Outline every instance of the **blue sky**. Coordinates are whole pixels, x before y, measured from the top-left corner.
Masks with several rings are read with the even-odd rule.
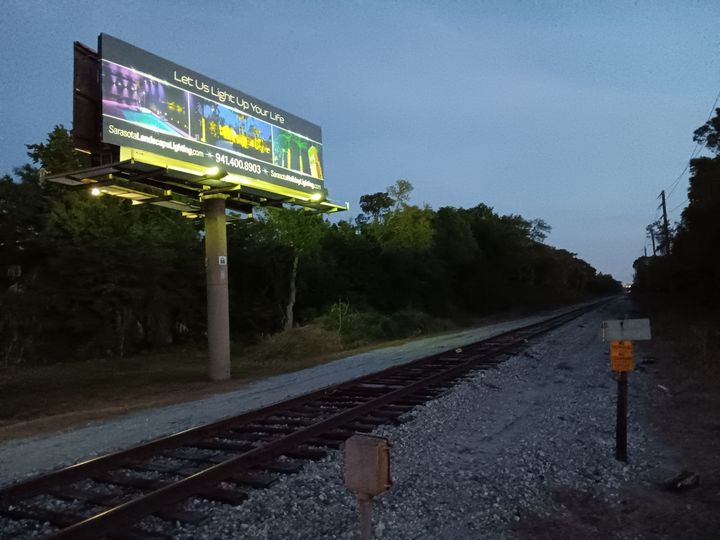
[[[414,183],[413,203],[470,207],[482,201],[501,213],[518,213],[527,218],[543,218],[554,228],[547,243],[575,252],[599,269],[627,282],[632,276],[632,261],[643,252],[645,226],[657,216],[657,195],[681,173],[693,148],[692,131],[705,121],[720,87],[720,2],[545,2],[299,1],[276,2],[204,1],[77,1],[49,2],[5,0],[0,21],[2,76],[0,83],[0,174],[27,162],[24,145],[41,141],[56,123],[71,127],[72,41],[96,47],[98,33],[106,32],[322,125],[326,181],[332,200],[350,201],[355,215],[359,195],[380,191],[401,177]],[[679,219],[688,184],[686,176],[667,201],[672,219]]]

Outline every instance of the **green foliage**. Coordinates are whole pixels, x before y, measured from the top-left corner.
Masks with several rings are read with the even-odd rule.
[[[394,251],[422,251],[427,249],[431,246],[433,238],[433,230],[432,223],[434,215],[433,211],[427,207],[422,209],[416,206],[405,205],[389,214],[384,224],[376,226],[373,231],[382,247],[387,250]]]
[[[122,356],[127,348],[143,343],[166,344],[172,341],[172,329],[177,323],[188,328],[196,323],[187,301],[190,294],[199,302],[202,297],[201,246],[199,236],[190,223],[177,214],[153,208],[134,207],[125,201],[109,198],[93,198],[79,195],[57,201],[47,219],[47,293],[57,300],[53,304],[81,313],[91,313],[91,318],[77,317],[75,332],[90,342],[113,340],[112,353]]]
[[[294,324],[294,308],[296,301],[297,289],[296,285],[299,260],[301,255],[315,254],[319,249],[321,240],[327,226],[322,216],[313,214],[302,209],[268,208],[264,216],[267,226],[265,230],[269,233],[270,239],[289,249],[292,255],[292,260],[288,286],[289,291],[284,311],[284,330],[290,330]]]
[[[258,220],[228,225],[231,332],[235,341],[255,341],[284,328],[300,339],[294,321],[307,324],[318,318],[326,329],[312,333],[314,341],[330,333],[349,345],[381,339],[397,339],[437,330],[439,317],[472,316],[510,307],[610,292],[618,284],[569,252],[541,244],[551,228],[541,219],[527,220],[518,215],[499,215],[483,203],[467,209],[446,207],[436,210],[411,204],[412,183],[400,179],[385,191],[361,197],[362,217],[355,222],[341,221],[330,224],[321,216],[302,210],[271,208],[258,213]],[[40,181],[39,167],[52,172],[81,168],[83,157],[72,150],[72,138],[60,125],[51,132],[45,142],[27,147],[34,165],[26,165],[0,180],[0,357],[5,364],[27,361],[40,362],[71,358],[116,358],[140,349],[156,347],[183,340],[203,341],[206,321],[202,239],[198,225],[162,208],[130,205],[127,201],[63,190],[60,186]],[[294,341],[276,337],[277,348],[293,346]],[[687,216],[688,225],[705,219],[703,213]],[[711,187],[697,180],[697,194]]]
[[[230,269],[229,278],[231,332],[238,338],[252,340],[261,335],[279,330],[288,293],[287,286],[293,252],[289,247],[280,244],[273,239],[273,232],[269,230],[270,225],[264,220],[253,220],[228,226],[228,253]]]
[[[376,223],[382,219],[387,212],[393,205],[393,200],[387,192],[377,192],[373,194],[362,195],[359,200],[359,205],[362,211],[372,217],[373,221]],[[363,222],[367,221],[367,217],[360,221]]]
[[[395,211],[401,208],[409,203],[410,193],[415,189],[409,181],[403,179],[399,179],[392,185],[387,188],[387,193],[389,197],[393,202]]]
[[[296,253],[307,254],[317,251],[327,226],[322,216],[308,212],[303,209],[281,208],[266,208],[264,216],[259,216],[266,221],[269,226],[266,230],[270,240],[274,241],[291,249]]]
[[[178,215],[155,208],[137,207],[119,199],[91,197],[86,193],[69,192],[40,182],[36,170],[26,167],[17,171],[18,182],[6,177],[0,184],[0,208],[5,219],[0,224],[0,233],[11,249],[4,250],[0,261],[8,276],[0,292],[0,339],[5,363],[22,361],[26,356],[57,360],[70,353],[75,357],[100,356],[118,356],[148,346],[167,344],[189,333],[204,331],[195,306],[203,304],[201,240],[193,225]],[[47,143],[29,146],[31,158],[47,169],[77,168],[82,160],[72,150],[70,135],[58,126],[50,135]]]
[[[694,141],[705,145],[717,155],[713,158],[702,157],[691,160],[690,165],[691,174],[688,192],[688,204],[675,231],[670,231],[670,239],[662,237],[662,229],[657,222],[648,227],[655,235],[656,246],[670,245],[672,250],[658,249],[658,257],[642,257],[634,262],[635,278],[632,291],[641,295],[665,295],[681,302],[717,309],[720,302],[720,267],[717,263],[717,247],[720,243],[720,148],[720,109],[716,109],[714,117],[694,132]]]
[[[432,331],[447,329],[442,326],[431,316],[421,311],[406,309],[390,314],[383,314],[373,311],[361,311],[354,309],[348,301],[339,300],[329,307],[328,313],[320,318],[323,328],[338,335],[346,346],[354,346],[379,340],[395,340],[425,334]]]
[[[86,157],[82,154],[74,150],[74,144],[71,134],[61,125],[57,125],[48,135],[47,142],[43,143],[27,145],[28,151],[28,155],[35,164],[41,164],[42,168],[49,174],[61,173],[79,169],[87,165]]]
[[[374,312],[354,310],[349,305],[338,302],[331,306],[328,314],[320,318],[321,323],[324,328],[337,334],[345,344],[357,345],[385,338],[382,326],[384,321],[387,317]]]
[[[470,264],[479,257],[480,251],[478,244],[473,234],[470,222],[457,209],[450,207],[443,207],[438,210],[435,217],[433,242],[435,252],[439,259],[448,262],[453,262],[459,265]]]
[[[704,146],[713,151],[716,155],[720,154],[720,108],[717,108],[713,117],[702,126],[695,130],[693,137],[693,141]]]
[[[529,238],[537,242],[544,242],[553,228],[542,219],[534,219],[529,222],[530,226],[528,233]]]

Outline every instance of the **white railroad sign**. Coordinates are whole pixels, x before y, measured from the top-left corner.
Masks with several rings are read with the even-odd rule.
[[[603,341],[622,341],[647,340],[651,339],[650,319],[625,319],[623,320],[611,320],[603,321],[602,326],[602,332],[601,337]]]

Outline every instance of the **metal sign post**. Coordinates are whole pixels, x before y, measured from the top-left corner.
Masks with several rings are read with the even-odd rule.
[[[650,324],[648,319],[627,319],[623,320],[604,321],[602,327],[602,341],[610,341],[610,349],[611,369],[617,373],[616,438],[616,444],[615,455],[617,460],[627,462],[627,414],[628,410],[627,399],[628,372],[634,370],[633,353],[633,340],[647,340],[651,338]]]
[[[616,459],[623,461],[627,461],[627,384],[628,380],[627,373],[634,368],[633,361],[633,346],[632,341],[619,341],[615,340],[611,342],[611,369],[617,373],[617,403],[616,426]]]
[[[627,461],[627,372],[623,371],[618,373],[617,383],[618,383],[616,426],[616,448],[615,455],[617,460],[623,461]]]
[[[372,519],[371,514],[372,498],[388,490],[393,485],[390,476],[390,449],[391,445],[387,439],[381,437],[366,435],[354,435],[345,442],[345,485],[356,494],[358,502],[360,536],[361,540],[370,540],[372,536]]]

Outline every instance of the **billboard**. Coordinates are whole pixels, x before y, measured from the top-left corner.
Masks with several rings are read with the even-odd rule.
[[[321,130],[319,126],[198,73],[168,61],[106,34],[101,34],[99,44],[102,105],[102,142],[149,152],[168,158],[208,168],[215,167],[250,183],[257,181],[313,194],[324,192],[323,157]]]

